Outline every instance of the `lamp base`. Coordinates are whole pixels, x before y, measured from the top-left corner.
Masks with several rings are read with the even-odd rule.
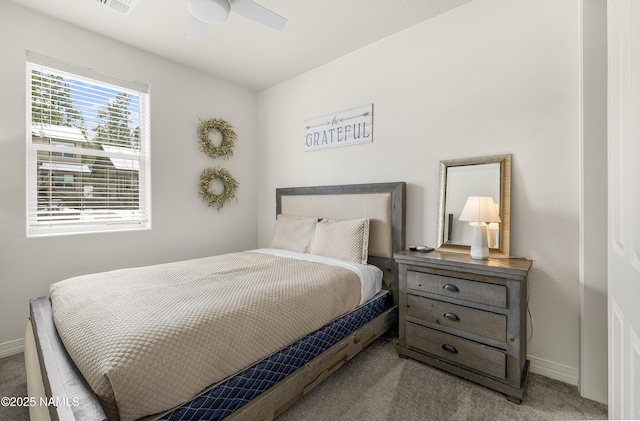
[[[471,241],[470,256],[474,259],[479,259],[483,260],[489,258],[489,253],[487,233],[486,224],[482,223],[472,223],[472,236]]]

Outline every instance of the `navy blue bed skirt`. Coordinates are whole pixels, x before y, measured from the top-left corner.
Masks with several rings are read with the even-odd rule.
[[[392,304],[391,294],[387,291],[350,313],[346,314],[296,342],[265,358],[248,368],[216,385],[189,402],[165,415],[159,419],[168,421],[189,420],[221,420],[247,403],[346,337],[387,310]]]

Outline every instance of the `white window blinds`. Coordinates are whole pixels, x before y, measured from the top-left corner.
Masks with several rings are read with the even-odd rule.
[[[29,108],[27,124],[27,232],[29,236],[149,228],[150,222],[149,102],[147,86],[134,82],[123,80],[29,52],[27,59],[27,103]]]

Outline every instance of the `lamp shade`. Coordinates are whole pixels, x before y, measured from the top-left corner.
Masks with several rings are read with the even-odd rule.
[[[470,196],[467,200],[459,218],[460,221],[479,222],[484,222],[488,223],[493,222],[501,222],[495,203],[492,197]]]

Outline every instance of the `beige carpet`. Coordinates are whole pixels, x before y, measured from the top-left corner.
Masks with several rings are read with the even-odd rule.
[[[0,359],[0,397],[25,397],[27,392],[26,383],[26,376],[23,353]],[[5,421],[16,421],[29,420],[28,412],[28,408],[20,407],[10,407],[0,406],[0,420]]]
[[[577,388],[536,374],[531,374],[525,394],[525,401],[520,405],[512,404],[501,394],[410,359],[400,359],[395,352],[395,339],[386,337],[380,339],[341,368],[279,417],[278,421],[363,420],[369,421],[382,420],[579,420],[607,418],[607,406],[580,397]],[[25,396],[26,390],[23,355],[19,354],[8,358],[0,359],[0,396]],[[28,410],[24,408],[6,408],[0,406],[0,421],[28,421]]]
[[[302,420],[389,420],[570,420],[607,419],[607,405],[581,398],[576,387],[535,374],[530,375],[523,403],[519,405],[509,402],[502,394],[410,359],[400,359],[395,351],[396,339],[381,338],[353,359],[279,417],[279,421]]]

